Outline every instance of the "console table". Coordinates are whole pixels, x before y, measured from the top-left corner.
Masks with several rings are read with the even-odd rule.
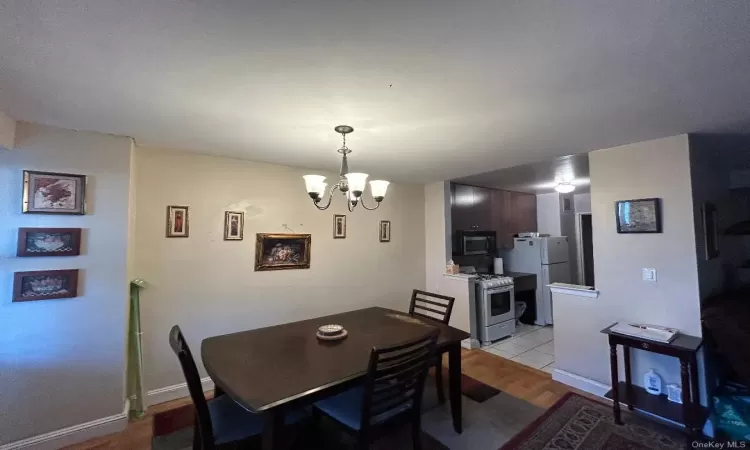
[[[614,421],[621,425],[620,401],[623,397],[629,410],[638,409],[685,425],[686,430],[695,437],[700,436],[705,412],[700,403],[697,369],[697,352],[704,342],[701,338],[680,333],[671,343],[656,342],[611,331],[614,323],[600,332],[608,335],[610,350],[611,378],[613,388],[604,396],[613,400]],[[681,369],[682,405],[669,401],[666,395],[651,395],[643,388],[632,385],[630,349],[635,348],[651,352],[675,357],[679,359]],[[617,351],[617,345],[623,345],[625,372],[625,382],[619,382]]]

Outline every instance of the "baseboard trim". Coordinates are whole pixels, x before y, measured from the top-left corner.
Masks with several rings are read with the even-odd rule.
[[[189,396],[189,392],[186,383],[181,383],[161,388],[148,391],[146,395],[146,405],[150,406]],[[204,392],[214,389],[214,384],[210,377],[201,378],[201,382]]]
[[[129,404],[129,400],[126,400],[124,405],[123,412],[118,414],[106,417],[39,435],[6,444],[0,445],[0,450],[32,449],[37,450],[53,450],[79,443],[98,437],[119,432],[125,430],[128,422]]]
[[[611,386],[560,369],[554,369],[552,376],[553,380],[557,381],[597,396],[603,397],[611,388]]]

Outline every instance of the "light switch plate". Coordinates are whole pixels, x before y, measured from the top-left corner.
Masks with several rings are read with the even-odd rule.
[[[657,280],[657,276],[656,269],[654,268],[643,268],[642,273],[642,277],[643,281],[654,282],[658,281]]]

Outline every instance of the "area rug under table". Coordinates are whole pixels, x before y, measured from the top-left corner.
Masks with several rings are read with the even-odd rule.
[[[681,449],[685,448],[686,437],[680,431],[631,413],[622,412],[624,425],[615,425],[611,406],[606,404],[591,400],[573,393],[568,393],[546,412],[506,444],[500,450],[535,450],[542,449],[591,450],[639,450],[644,449],[663,450]]]
[[[462,380],[462,398],[464,431],[460,436],[453,431],[450,403],[438,404],[434,380],[429,376],[426,382],[424,394],[422,422],[422,450],[496,450],[543,413],[543,409],[494,389],[465,375]],[[181,450],[191,448],[194,411],[191,405],[154,415],[154,437],[152,443],[153,450]],[[344,450],[356,447],[356,441],[345,433],[340,433],[340,427],[324,419],[315,430],[301,429],[290,446],[294,450],[309,450],[313,449]],[[370,450],[397,450],[411,448],[411,429],[407,426],[396,430],[373,443]],[[261,442],[257,439],[247,447],[252,448],[258,447]]]

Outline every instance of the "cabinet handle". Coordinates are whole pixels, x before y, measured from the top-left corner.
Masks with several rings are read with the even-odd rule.
[[[641,344],[641,345],[643,349],[647,349],[649,348],[649,344],[644,342],[644,343]]]

